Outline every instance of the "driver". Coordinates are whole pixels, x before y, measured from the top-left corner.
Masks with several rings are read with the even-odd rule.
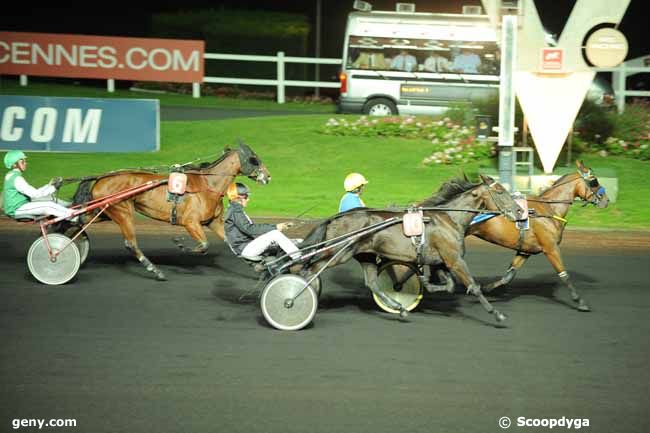
[[[74,211],[62,205],[63,201],[56,201],[50,196],[59,189],[63,181],[61,177],[55,177],[46,185],[37,189],[33,187],[24,179],[23,174],[27,168],[27,157],[21,150],[11,150],[4,155],[4,166],[11,171],[5,175],[3,189],[3,205],[5,214],[15,219],[30,218],[41,216],[70,217]]]
[[[346,192],[340,200],[339,208],[339,212],[344,212],[351,209],[366,207],[360,196],[362,193],[365,186],[368,182],[363,175],[356,173],[351,173],[344,179],[344,188]]]
[[[272,246],[277,245],[294,260],[301,258],[301,253],[294,243],[280,231],[290,228],[294,223],[286,222],[275,225],[269,224],[254,224],[243,209],[249,204],[250,193],[249,189],[244,183],[233,183],[228,188],[226,194],[230,202],[229,207],[225,215],[224,225],[225,229],[225,239],[233,252],[237,255],[250,260],[254,260]]]

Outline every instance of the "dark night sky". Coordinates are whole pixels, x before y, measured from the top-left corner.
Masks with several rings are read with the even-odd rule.
[[[127,9],[117,6],[104,10],[100,13],[85,11],[78,7],[56,7],[44,8],[34,7],[13,10],[3,7],[3,12],[0,16],[0,30],[132,36],[147,37],[149,28],[149,16],[154,12],[207,8],[254,9],[295,12],[307,15],[314,23],[316,0],[217,0],[207,1],[187,0],[182,2],[163,1],[157,2],[157,7],[131,7]],[[321,53],[322,57],[340,57],[346,16],[352,9],[353,0],[322,0],[323,31],[322,36],[323,44]],[[649,43],[647,39],[647,17],[643,8],[644,0],[632,0],[619,29],[627,36],[630,46],[629,59],[650,53]],[[571,0],[535,0],[543,23],[548,30],[559,35],[575,1]],[[460,12],[462,5],[481,5],[480,0],[410,0],[416,3],[416,10],[423,12]],[[395,0],[369,0],[375,10],[394,10]],[[310,53],[314,53],[312,37]]]

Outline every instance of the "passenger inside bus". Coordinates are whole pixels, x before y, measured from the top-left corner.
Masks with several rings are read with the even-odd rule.
[[[481,65],[480,57],[469,49],[463,46],[460,53],[455,56],[453,61],[452,68],[454,72],[465,73],[478,73]]]
[[[352,65],[354,68],[365,69],[386,69],[384,54],[382,52],[374,51],[367,51],[363,50],[365,51],[361,51],[359,55]]]
[[[417,67],[417,59],[406,50],[402,49],[400,52],[400,54],[394,57],[391,64],[391,69],[404,71],[409,72],[414,71]]]
[[[447,72],[451,70],[451,64],[449,60],[443,55],[436,51],[432,51],[430,56],[426,58],[423,68],[425,71],[432,72]]]

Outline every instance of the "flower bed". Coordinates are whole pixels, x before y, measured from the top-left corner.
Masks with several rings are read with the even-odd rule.
[[[598,112],[591,108],[591,116],[603,123],[609,123],[609,127],[603,129],[609,131],[606,136],[598,133],[589,134],[597,129],[592,126],[591,131],[587,128],[578,128],[574,135],[582,150],[603,156],[614,155],[643,160],[650,160],[650,107],[648,103],[638,102],[627,106],[625,112],[620,114],[613,112],[603,112],[597,116],[592,115]],[[582,124],[587,124],[583,119]]]
[[[342,118],[330,118],[323,128],[322,132],[329,135],[371,137],[395,137],[430,140],[431,145],[428,149],[432,152],[421,161],[426,165],[445,164],[460,164],[475,160],[493,157],[497,154],[494,144],[489,142],[476,140],[474,127],[462,126],[453,122],[449,118],[435,119],[428,117],[401,116],[372,118],[363,116],[353,121]]]

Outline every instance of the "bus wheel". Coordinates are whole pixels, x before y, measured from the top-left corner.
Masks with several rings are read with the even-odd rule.
[[[377,98],[369,100],[364,106],[363,109],[364,114],[375,116],[389,116],[398,114],[397,109],[395,105],[391,100],[384,98]]]

